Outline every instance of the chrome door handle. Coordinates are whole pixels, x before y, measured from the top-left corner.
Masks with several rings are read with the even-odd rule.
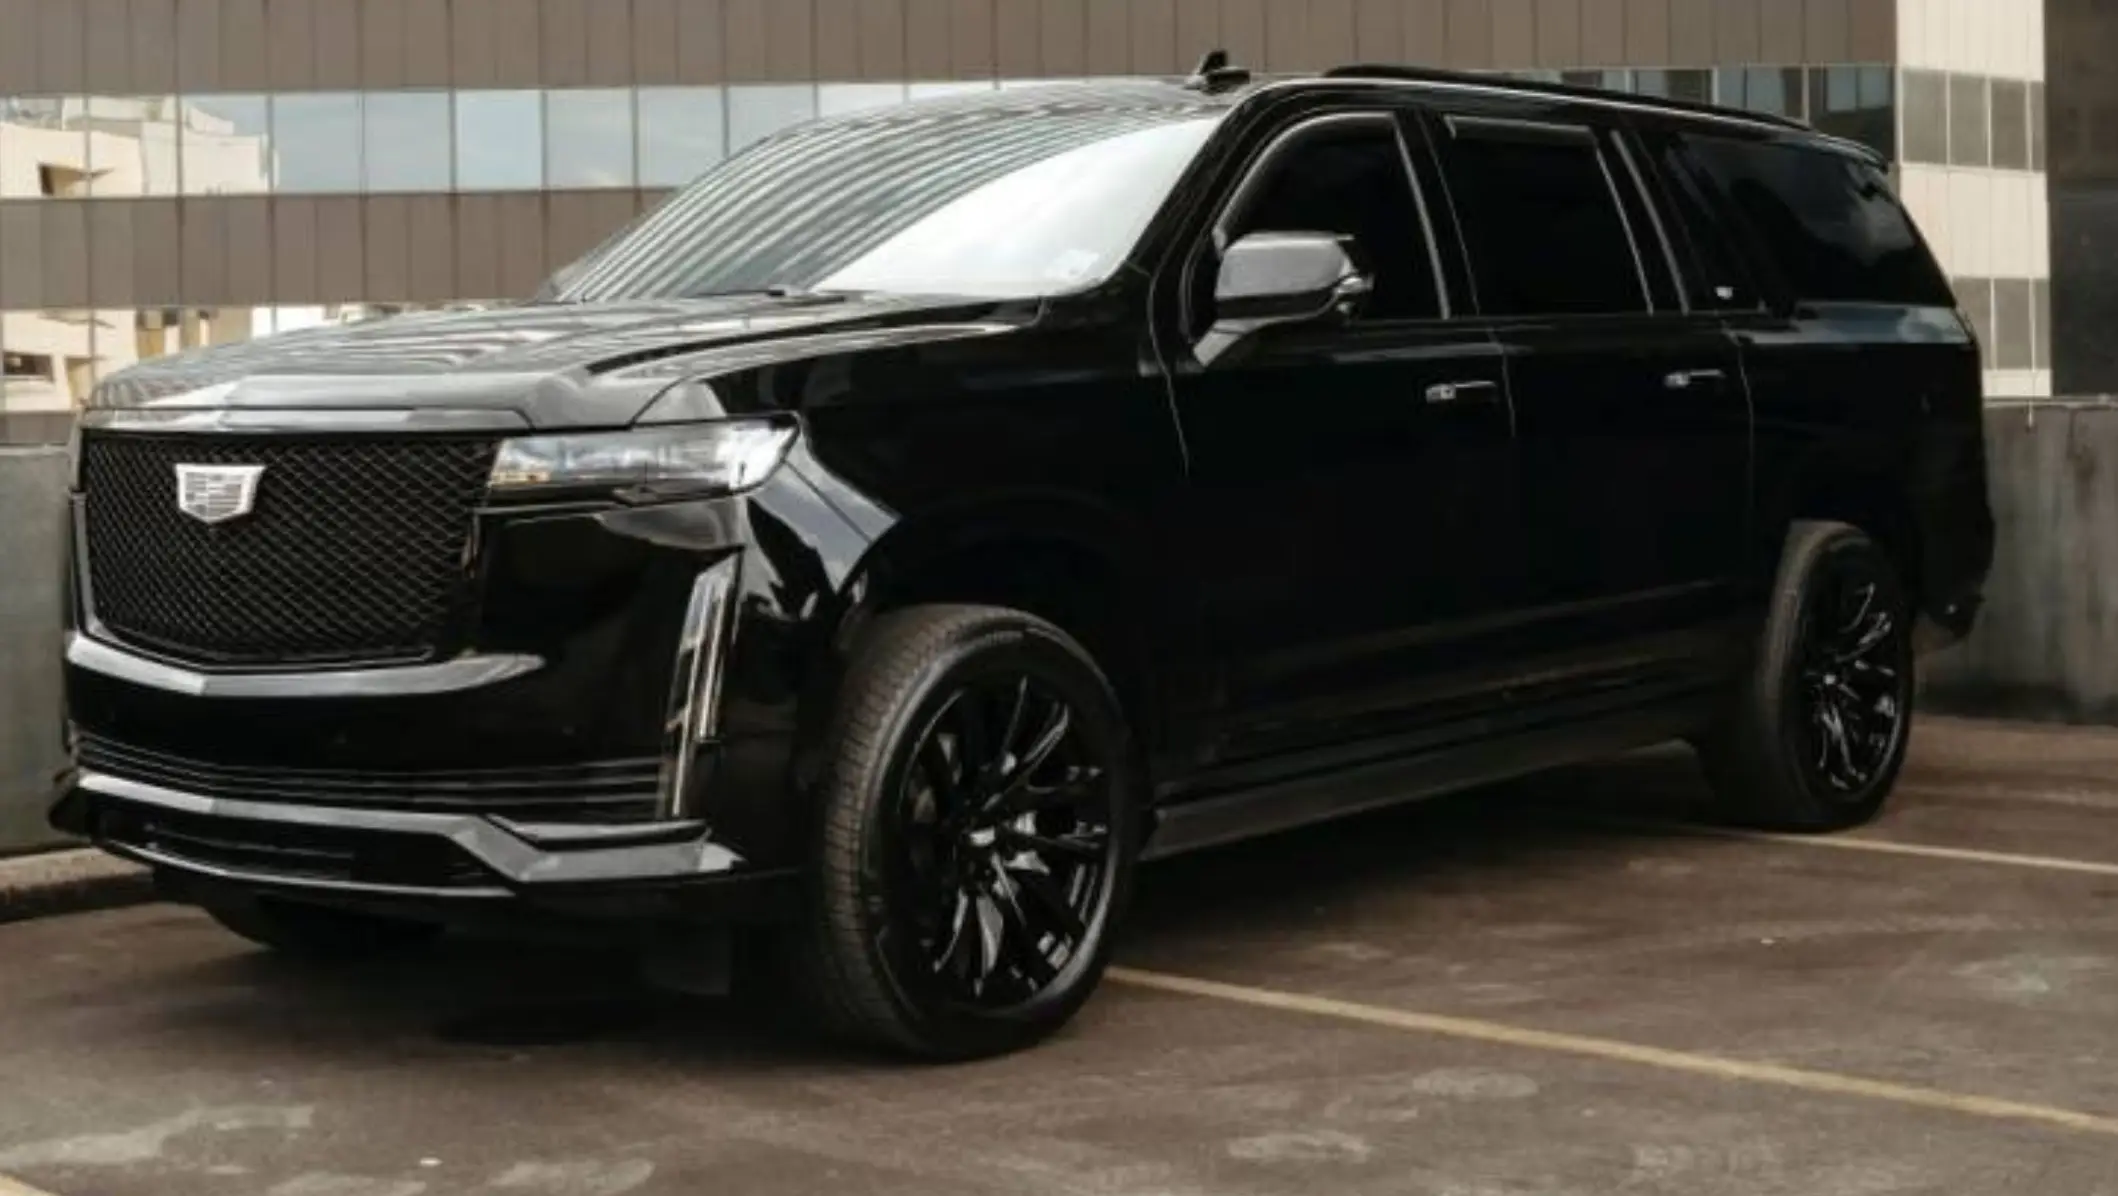
[[[1499,388],[1497,383],[1490,381],[1463,381],[1430,385],[1425,392],[1426,403],[1435,404],[1448,404],[1470,399],[1489,399],[1497,395]]]
[[[1671,372],[1664,378],[1665,389],[1676,391],[1687,390],[1704,383],[1719,383],[1726,380],[1726,372],[1717,368]]]

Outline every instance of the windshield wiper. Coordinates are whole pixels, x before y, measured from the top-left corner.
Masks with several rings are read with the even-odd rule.
[[[788,286],[771,286],[769,287],[737,289],[727,291],[686,293],[677,297],[682,300],[705,300],[747,297],[763,297],[781,299],[794,297],[808,293]]]

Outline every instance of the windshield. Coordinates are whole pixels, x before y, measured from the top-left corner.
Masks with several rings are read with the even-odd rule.
[[[1167,195],[1221,119],[1217,109],[1113,104],[1106,95],[1068,92],[1059,97],[1000,103],[941,102],[800,127],[733,157],[561,275],[546,293],[558,302],[680,298],[741,292],[830,290],[941,294],[1002,298],[1031,297],[1077,290],[1107,279],[1123,263]]]

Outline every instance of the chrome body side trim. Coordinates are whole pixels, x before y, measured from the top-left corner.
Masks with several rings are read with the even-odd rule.
[[[70,665],[130,683],[193,697],[263,699],[398,697],[453,693],[489,686],[533,673],[545,667],[543,658],[526,655],[473,655],[427,665],[310,671],[219,673],[191,670],[131,652],[79,631],[67,635],[65,656]]]
[[[734,593],[740,570],[739,558],[731,557],[702,570],[695,581],[680,632],[669,697],[659,811],[667,820],[690,817],[690,791],[696,753],[717,733],[725,658],[733,627]]]
[[[473,815],[330,808],[212,798],[83,769],[74,780],[75,790],[167,811],[201,816],[327,829],[365,831],[447,839],[515,889],[616,881],[684,880],[732,872],[744,864],[740,856],[700,832],[689,840],[561,850],[543,849],[495,820]],[[350,882],[284,875],[266,869],[232,878],[277,885],[306,883],[315,887],[345,891]],[[229,871],[162,852],[166,865],[196,872]],[[410,889],[416,895],[447,896],[480,892],[470,889]],[[137,854],[141,849],[121,844],[104,846]],[[491,895],[508,895],[506,888]]]
[[[1651,190],[1635,159],[1629,142],[1631,134],[1625,133],[1612,137],[1620,158],[1633,185],[1633,189],[1646,212],[1678,299],[1678,311],[1686,313],[1692,312],[1693,300],[1686,286],[1686,276],[1680,266],[1669,234],[1657,205],[1658,196]]]

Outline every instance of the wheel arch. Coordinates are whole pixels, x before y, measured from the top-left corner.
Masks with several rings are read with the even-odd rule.
[[[1179,611],[1183,602],[1156,561],[1152,534],[1135,520],[1092,501],[1068,495],[1014,495],[898,519],[877,535],[843,582],[838,609],[802,703],[798,776],[815,776],[814,753],[854,648],[874,618],[907,606],[930,603],[966,603],[1024,610],[1056,625],[1082,644],[1107,676],[1146,756],[1154,757],[1170,733],[1182,686],[1199,656]]]
[[[1773,532],[1773,560],[1788,528],[1799,521],[1829,521],[1849,524],[1868,535],[1892,562],[1915,608],[1922,606],[1926,544],[1902,481],[1878,467],[1838,461],[1819,461],[1792,480],[1770,508],[1777,516],[1766,525]]]

